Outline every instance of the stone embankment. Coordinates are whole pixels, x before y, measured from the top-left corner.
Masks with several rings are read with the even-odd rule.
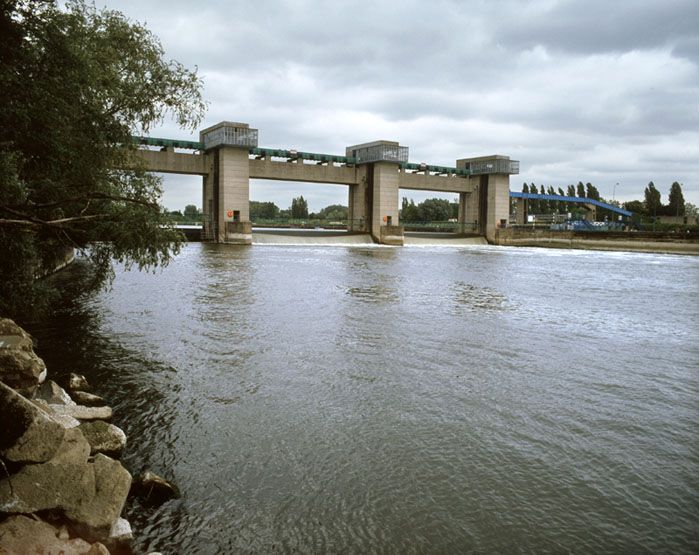
[[[694,236],[687,236],[673,233],[661,234],[638,232],[598,232],[554,231],[543,229],[513,228],[497,229],[495,244],[506,246],[542,247],[553,248],[619,251],[642,252],[672,254],[684,254],[699,255],[699,240]]]
[[[0,555],[29,553],[107,554],[111,551],[130,552],[131,526],[121,515],[132,485],[132,476],[117,459],[125,447],[126,437],[123,431],[109,422],[113,412],[100,397],[86,391],[89,387],[84,377],[72,374],[67,391],[47,378],[46,365],[34,352],[32,338],[11,320],[0,318]],[[144,490],[149,494],[168,483],[151,473],[134,483],[136,494]],[[147,488],[154,476],[163,483]],[[161,502],[169,497],[159,490]]]

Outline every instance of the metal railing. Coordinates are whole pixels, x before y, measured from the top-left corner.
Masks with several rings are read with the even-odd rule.
[[[494,159],[479,161],[472,161],[467,163],[470,170],[471,174],[475,175],[488,174],[519,174],[519,161],[515,160],[501,159],[498,158]]]
[[[401,221],[400,223],[404,228],[405,231],[427,232],[437,232],[468,233],[477,231],[477,222],[465,222],[435,221],[429,221],[409,222]]]
[[[354,157],[358,164],[385,161],[401,163],[408,163],[409,148],[404,146],[383,144],[379,144],[357,149],[353,151]]]
[[[234,146],[254,148],[258,146],[258,130],[253,128],[245,127],[236,127],[227,125],[223,125],[209,131],[203,132],[201,136],[205,150],[218,146]]]
[[[307,229],[314,229],[318,228],[327,229],[349,229],[350,226],[355,229],[361,229],[365,224],[365,219],[359,219],[350,220],[346,219],[335,219],[305,218],[276,218],[272,219],[258,218],[250,218],[254,227],[273,227],[284,228]]]

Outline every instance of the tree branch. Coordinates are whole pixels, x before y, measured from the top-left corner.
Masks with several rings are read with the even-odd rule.
[[[106,214],[92,214],[94,215],[80,216],[47,221],[36,218],[24,219],[0,219],[0,226],[15,226],[28,227],[36,229],[46,227],[57,229],[63,229],[68,226],[66,224],[92,220],[99,218],[104,218],[109,216]]]
[[[151,208],[159,208],[159,205],[155,202],[138,199],[131,197],[95,192],[90,194],[73,197],[50,203],[35,204],[7,205],[0,205],[0,207],[10,212],[14,209],[30,208],[33,209],[43,209],[59,207],[59,206],[85,200],[89,201],[94,200],[110,200],[120,202],[124,202],[142,205]]]

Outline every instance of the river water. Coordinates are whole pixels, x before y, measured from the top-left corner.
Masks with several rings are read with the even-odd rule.
[[[252,246],[189,244],[168,268],[155,274],[118,270],[111,290],[70,300],[53,320],[34,324],[31,330],[54,378],[73,371],[85,374],[116,411],[115,421],[130,437],[124,462],[134,472],[146,466],[179,484],[183,498],[152,509],[130,501],[126,511],[136,533],[136,552],[194,553],[283,552],[320,553],[605,552],[628,553],[696,553],[699,548],[699,257],[496,247]],[[72,284],[79,265],[59,277]]]

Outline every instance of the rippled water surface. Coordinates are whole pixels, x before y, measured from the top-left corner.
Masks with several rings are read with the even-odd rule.
[[[167,269],[154,275],[118,270],[112,290],[70,302],[58,317],[31,329],[55,378],[74,370],[86,374],[98,393],[110,400],[130,440],[124,462],[135,472],[146,465],[179,484],[183,497],[154,510],[130,503],[126,510],[135,530],[137,552],[212,553],[288,551],[350,553],[565,552],[688,553],[699,551],[699,257],[507,248],[403,248],[280,246],[241,247],[190,244]]]

